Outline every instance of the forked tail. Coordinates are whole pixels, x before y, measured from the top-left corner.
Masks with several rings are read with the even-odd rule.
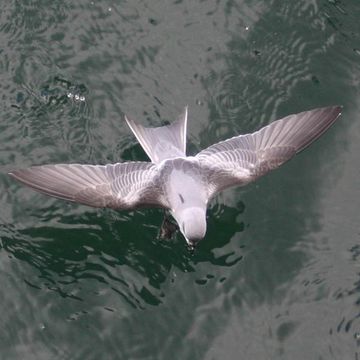
[[[186,140],[187,118],[187,107],[185,107],[184,111],[175,122],[169,125],[160,127],[150,128],[144,127],[136,123],[125,116],[125,120],[141,145],[153,163],[159,163],[163,160],[178,157],[186,157]]]

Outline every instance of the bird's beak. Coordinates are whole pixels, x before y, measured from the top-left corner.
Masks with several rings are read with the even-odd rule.
[[[202,239],[196,240],[190,240],[186,238],[185,237],[188,246],[190,250],[194,250],[197,246],[199,242]]]

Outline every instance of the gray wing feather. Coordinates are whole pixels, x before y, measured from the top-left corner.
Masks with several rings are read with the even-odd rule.
[[[106,207],[122,209],[128,209],[143,206],[163,206],[165,205],[156,185],[157,171],[156,166],[150,163],[142,162],[129,162],[116,164],[100,165],[63,164],[36,166],[25,169],[15,170],[9,174],[22,183],[42,193],[59,198],[95,207]]]
[[[341,106],[321,108],[292,115],[276,121],[251,134],[237,136],[211,146],[196,155],[203,167],[206,167],[209,174],[209,180],[210,196],[228,187],[236,185],[244,185],[280,166],[309,145],[325,132],[335,121],[341,113]]]

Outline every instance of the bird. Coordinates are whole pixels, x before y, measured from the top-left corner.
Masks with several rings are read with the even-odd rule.
[[[147,207],[163,208],[169,211],[176,222],[188,245],[193,248],[205,237],[207,225],[206,213],[209,202],[216,194],[230,187],[246,185],[284,164],[322,135],[338,118],[341,113],[342,106],[329,106],[289,115],[273,122],[252,133],[235,136],[212,145],[192,156],[186,156],[186,140],[188,113],[188,106],[174,122],[169,125],[157,127],[144,127],[125,115],[125,120],[151,161],[133,161],[99,165],[75,164],[54,164],[35,166],[23,169],[16,169],[8,174],[15,179],[41,193],[62,199],[94,207],[130,210]]]

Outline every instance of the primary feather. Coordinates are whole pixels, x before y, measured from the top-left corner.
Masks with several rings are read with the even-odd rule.
[[[196,157],[204,167],[208,168],[211,174],[209,181],[211,185],[210,196],[230,186],[239,185],[244,185],[250,182],[283,164],[312,143],[332,125],[338,117],[341,111],[341,106],[321,108],[288,116],[272,123],[251,134],[240,135],[213,145],[197,154]]]
[[[160,194],[156,190],[156,166],[150,163],[142,162],[130,162],[126,163],[109,164],[104,166],[98,165],[64,164],[36,166],[25,169],[15,170],[9,174],[25,185],[29,186],[42,193],[62,199],[83,204],[94,207],[108,207],[120,209],[125,209],[134,208],[140,206],[159,206],[163,205],[163,200]]]

